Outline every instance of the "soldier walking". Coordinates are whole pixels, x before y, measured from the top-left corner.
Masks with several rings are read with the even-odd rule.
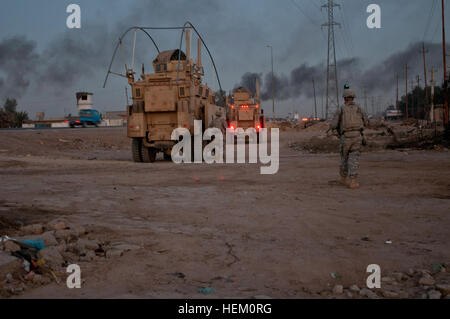
[[[227,122],[222,116],[222,112],[219,110],[217,110],[216,113],[216,118],[210,123],[209,128],[218,128],[222,133],[224,138],[226,135],[227,126]]]
[[[349,187],[351,189],[356,189],[360,187],[357,181],[359,167],[358,158],[360,154],[361,145],[367,145],[364,136],[364,129],[368,124],[368,120],[365,113],[358,104],[354,103],[354,100],[356,96],[353,90],[352,91],[348,85],[345,85],[343,96],[345,102],[341,109],[337,111],[331,123],[331,131],[340,138],[340,148],[341,162],[340,169],[341,183]],[[350,182],[347,184],[347,178],[350,178]]]

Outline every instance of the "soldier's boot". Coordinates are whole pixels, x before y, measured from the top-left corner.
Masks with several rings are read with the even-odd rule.
[[[341,178],[340,183],[345,186],[347,186],[347,177],[343,176],[341,176]]]
[[[360,186],[358,182],[357,182],[355,177],[351,177],[350,180],[350,182],[348,186],[351,189],[358,189]]]

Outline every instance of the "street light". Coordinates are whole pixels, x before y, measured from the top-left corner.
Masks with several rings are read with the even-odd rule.
[[[273,121],[275,118],[275,106],[274,108],[275,102],[274,104],[275,99],[274,82],[274,74],[273,57],[273,47],[270,45],[265,46],[268,48],[270,48],[271,54],[271,65],[272,71],[271,75],[272,81],[272,93],[273,111],[272,115]]]

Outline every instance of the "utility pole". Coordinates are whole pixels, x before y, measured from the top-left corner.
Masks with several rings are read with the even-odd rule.
[[[364,99],[365,103],[364,108],[365,112],[369,113],[368,112],[367,103],[367,94],[365,86],[364,88]]]
[[[315,81],[313,77],[312,81],[313,85],[314,99],[314,120],[318,119],[317,118],[317,102],[316,98]]]
[[[445,14],[444,0],[441,0],[442,14],[442,35],[443,57],[443,64],[444,86],[444,105],[445,109],[444,116],[444,122],[446,127],[448,127],[448,121],[449,117],[448,110],[448,83],[447,74],[446,53],[446,46],[445,25]]]
[[[275,93],[274,84],[275,86],[274,79],[274,72],[273,55],[273,48],[271,45],[267,45],[268,48],[270,48],[271,54],[271,72],[272,90],[272,101],[273,107],[272,112],[273,110],[272,116],[273,121],[275,118]]]
[[[337,73],[336,54],[335,39],[334,26],[340,26],[340,24],[334,21],[334,7],[340,7],[340,5],[335,3],[333,0],[328,0],[327,4],[322,5],[322,8],[327,8],[328,18],[328,22],[321,25],[328,28],[328,41],[327,64],[327,73],[326,96],[326,119],[328,119],[330,114],[331,113],[339,109],[339,101],[338,80]],[[334,99],[333,89],[335,89],[335,93],[336,99]],[[332,85],[333,80],[334,82],[333,88]]]
[[[434,122],[434,90],[435,86],[434,75],[436,71],[432,68],[430,72],[431,74],[431,100],[430,117],[430,122]]]
[[[427,86],[428,86],[427,80],[427,76],[426,57],[426,53],[428,53],[428,50],[425,50],[425,45],[423,41],[422,47],[422,51],[424,68],[424,81],[425,97],[425,101],[424,105],[425,109],[425,113],[427,112],[428,108],[428,90]]]
[[[372,115],[374,117],[375,117],[374,104],[374,96],[372,96],[371,99]]]
[[[410,118],[409,117],[408,106],[408,66],[406,63],[405,68],[405,80],[406,82],[405,87],[406,91],[405,95],[406,101],[406,106],[405,111],[406,119]]]
[[[397,82],[396,93],[396,108],[398,111],[399,107],[399,99],[398,101],[399,93],[399,77],[397,73],[396,78]]]
[[[410,82],[411,92],[412,102],[411,100],[412,104],[411,107],[412,109],[411,114],[414,119],[414,116],[416,112],[415,100],[414,89],[414,77]]]
[[[321,109],[322,119],[326,118],[325,117],[324,112],[324,100],[323,89],[320,91],[322,92],[321,95]]]
[[[384,100],[383,102],[383,97],[381,96],[378,97],[377,113],[383,113],[384,108],[383,106]]]
[[[415,114],[417,119],[419,119],[419,104],[420,106],[419,99],[419,95],[420,81],[420,77],[418,74],[416,77],[417,82],[416,95],[416,105]]]

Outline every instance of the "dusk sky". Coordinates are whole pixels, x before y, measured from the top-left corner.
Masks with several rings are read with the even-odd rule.
[[[266,76],[270,71],[270,52],[266,45],[273,45],[275,74],[290,87],[277,92],[277,115],[285,116],[294,109],[304,116],[312,115],[312,86],[309,72],[317,77],[319,105],[325,84],[323,77],[327,52],[326,29],[320,29],[327,19],[326,11],[319,8],[326,0],[193,0],[189,1],[173,0],[158,1],[93,0],[64,1],[60,0],[2,0],[0,27],[0,98],[11,97],[18,99],[20,109],[29,112],[32,119],[37,111],[45,111],[48,116],[53,117],[76,112],[75,92],[82,90],[93,92],[95,107],[101,111],[124,110],[126,79],[112,76],[106,88],[102,88],[108,65],[119,35],[130,26],[182,26],[186,20],[192,22],[202,35],[215,59],[223,89],[229,91],[241,82],[241,77],[248,72],[260,74],[267,88]],[[343,70],[339,75],[341,88],[348,81],[356,90],[361,104],[361,89],[365,86],[369,96],[381,97],[382,104],[395,103],[395,74],[404,82],[404,64],[408,62],[412,81],[418,74],[423,80],[423,67],[419,44],[425,42],[428,50],[427,63],[438,70],[438,82],[442,82],[441,15],[440,0],[340,0],[341,8],[336,8],[335,17],[342,27],[336,27],[337,60],[342,61]],[[156,52],[144,35],[138,35],[138,56],[135,68],[139,75],[141,62],[149,71]],[[178,48],[180,31],[158,31],[152,33],[162,50]],[[81,5],[82,29],[68,29],[66,7],[72,3]],[[370,29],[366,26],[367,6],[373,2],[381,6],[381,29]],[[206,69],[205,82],[217,89],[207,56],[204,49],[203,59]],[[447,38],[450,33],[450,2],[446,0]],[[130,49],[132,37],[131,32],[125,44],[128,65],[131,59]],[[124,73],[120,55],[112,70]],[[271,100],[261,103],[267,114],[271,115]],[[298,71],[295,84],[292,75],[293,69]],[[404,83],[399,93],[404,94]]]

